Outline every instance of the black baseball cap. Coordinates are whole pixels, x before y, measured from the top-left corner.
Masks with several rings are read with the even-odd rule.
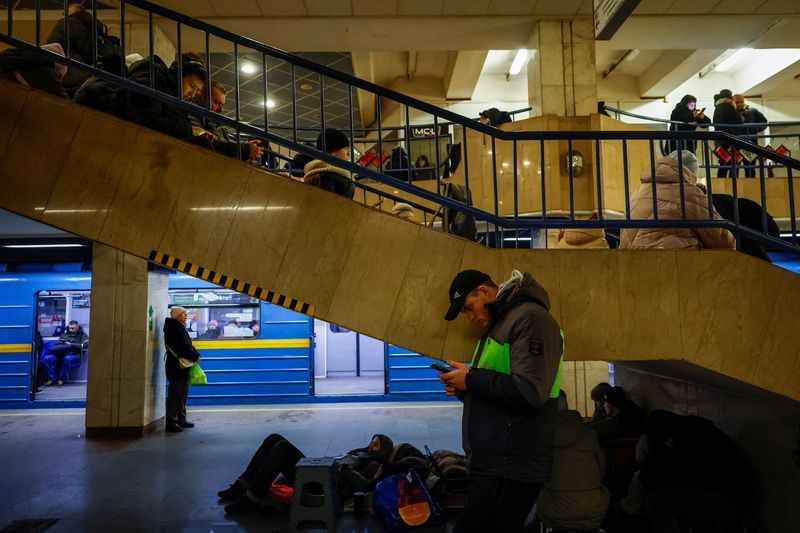
[[[450,306],[448,311],[445,316],[445,320],[450,321],[454,320],[462,310],[467,294],[482,284],[492,279],[489,275],[474,269],[470,269],[459,272],[454,278],[450,286],[449,292]]]

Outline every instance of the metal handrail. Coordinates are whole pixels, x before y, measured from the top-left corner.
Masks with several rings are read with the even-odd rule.
[[[686,122],[647,116],[626,111],[608,106],[603,106],[603,109],[618,114],[649,121],[669,124],[693,126],[707,128],[705,127],[718,126],[736,128],[761,127],[766,125],[769,126],[796,126],[800,127],[800,121],[770,121],[766,123],[744,123],[738,124],[716,123],[711,122],[707,123],[696,123]],[[748,135],[746,137],[754,137]]]
[[[440,175],[436,172],[437,192],[430,191],[406,181],[395,178],[378,171],[356,165],[354,161],[345,161],[298,142],[296,113],[293,117],[293,136],[289,138],[270,132],[265,111],[265,127],[258,127],[211,111],[97,68],[97,54],[95,49],[93,64],[89,65],[42,50],[37,44],[32,44],[9,35],[0,34],[0,41],[16,46],[36,50],[57,62],[84,70],[93,75],[164,103],[235,129],[237,140],[243,134],[275,144],[345,169],[438,205],[467,213],[478,220],[495,225],[495,231],[505,230],[556,228],[600,228],[617,229],[631,227],[721,227],[732,229],[736,234],[752,237],[766,244],[796,252],[798,248],[762,233],[752,231],[736,222],[721,220],[658,220],[657,213],[654,220],[631,220],[629,205],[626,209],[626,220],[609,219],[603,216],[601,192],[598,191],[600,220],[576,220],[573,202],[573,167],[569,167],[570,191],[570,219],[562,220],[549,217],[545,214],[544,163],[542,159],[542,187],[543,211],[539,219],[520,215],[517,205],[518,158],[514,157],[514,217],[499,215],[497,207],[497,175],[494,176],[495,196],[495,211],[491,213],[440,194]],[[800,171],[800,161],[784,156],[725,132],[687,131],[679,132],[629,131],[504,131],[338,71],[284,51],[232,33],[143,0],[121,0],[120,17],[123,21],[127,4],[147,11],[151,53],[153,46],[152,31],[153,15],[163,16],[178,23],[179,33],[181,25],[197,29],[206,34],[206,59],[209,55],[208,43],[210,34],[234,43],[234,50],[242,46],[289,63],[295,68],[300,67],[323,76],[346,84],[352,95],[352,87],[374,94],[378,104],[378,144],[382,143],[382,132],[395,128],[382,125],[380,118],[380,100],[385,99],[404,105],[408,116],[408,107],[433,115],[434,124],[447,123],[461,128],[465,138],[467,129],[482,133],[491,139],[493,168],[497,168],[495,145],[497,141],[513,142],[515,155],[518,141],[538,141],[544,155],[544,141],[566,141],[571,148],[573,141],[593,141],[598,154],[600,141],[623,141],[623,152],[626,141],[647,140],[651,146],[651,166],[654,159],[652,147],[655,140],[693,140],[702,142],[707,153],[709,141],[735,146],[784,165],[788,171],[793,243],[797,236],[793,200],[792,171]],[[9,8],[9,29],[13,27],[11,18],[13,9]],[[469,174],[465,169],[466,186],[469,191]],[[436,169],[441,165],[437,146]],[[626,196],[628,184],[627,165],[625,171]],[[373,189],[376,193],[386,197],[394,196]],[[96,17],[95,1],[92,1],[92,15]],[[597,181],[601,186],[602,180],[598,166]],[[709,216],[713,210],[709,193]],[[736,179],[732,184],[736,198]],[[464,152],[465,167],[469,157]],[[182,52],[178,39],[178,55]],[[37,5],[37,22],[40,17]],[[683,200],[682,174],[681,195]],[[239,102],[237,97],[237,119]]]

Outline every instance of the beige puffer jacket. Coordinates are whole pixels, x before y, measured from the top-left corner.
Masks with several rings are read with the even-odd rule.
[[[608,249],[609,245],[605,237],[605,232],[601,229],[585,228],[583,229],[578,229],[562,230],[559,234],[556,248],[561,249]]]
[[[735,239],[731,232],[722,228],[641,228],[621,230],[620,249],[735,249]],[[656,183],[656,193],[659,219],[682,219],[678,166],[678,161],[668,156],[655,161]],[[684,167],[683,173],[686,219],[709,219],[707,195],[696,185],[697,178]],[[632,220],[653,220],[653,198],[651,168],[648,166],[643,173],[640,187],[634,192],[630,203]],[[722,219],[715,209],[713,215],[715,219]]]

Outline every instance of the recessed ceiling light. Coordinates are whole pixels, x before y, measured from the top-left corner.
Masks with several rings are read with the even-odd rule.
[[[241,72],[245,74],[252,74],[256,73],[257,69],[255,65],[251,63],[244,63],[240,68]]]
[[[274,108],[276,105],[275,101],[271,99],[268,99],[266,103],[266,107],[269,108]]]
[[[303,83],[299,85],[299,89],[300,89],[304,91],[309,91],[313,89],[313,85],[312,85],[308,83]]]

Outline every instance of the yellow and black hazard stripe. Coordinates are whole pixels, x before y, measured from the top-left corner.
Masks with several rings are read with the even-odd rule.
[[[308,315],[314,315],[314,305],[300,301],[251,284],[178,258],[153,250],[148,257],[150,261],[204,280],[291,310]]]

